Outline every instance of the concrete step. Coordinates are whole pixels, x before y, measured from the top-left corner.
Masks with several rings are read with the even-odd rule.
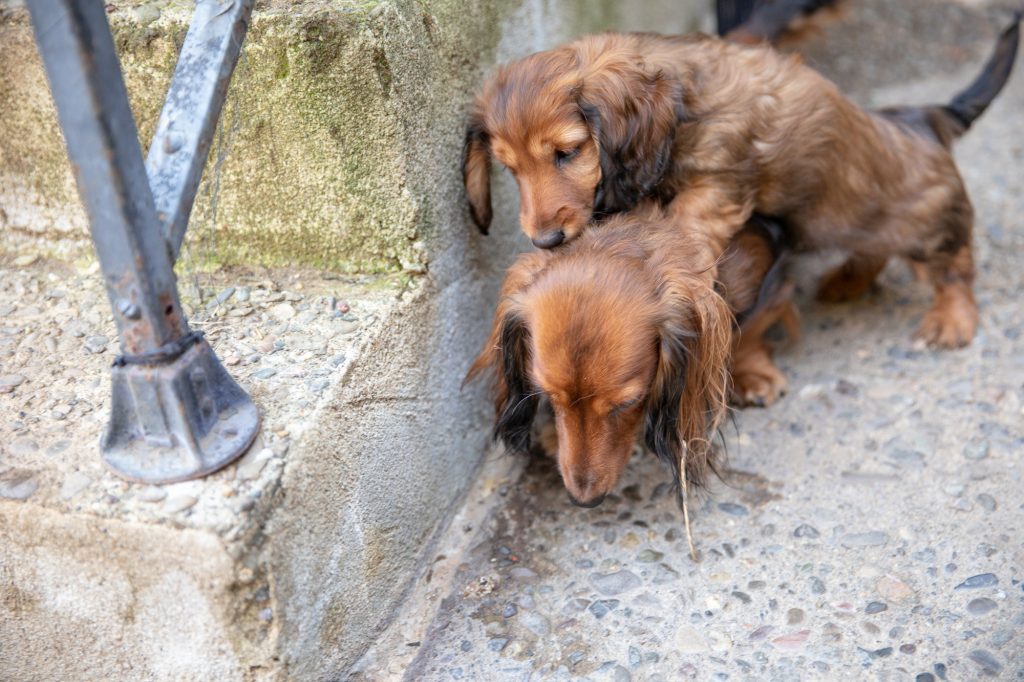
[[[866,300],[842,306],[815,303],[809,295],[829,258],[802,261],[799,276],[805,338],[777,357],[790,382],[790,394],[768,410],[744,410],[724,429],[729,471],[709,495],[691,508],[700,563],[690,560],[682,522],[663,467],[652,456],[635,457],[615,494],[593,510],[571,507],[557,471],[549,461],[531,461],[522,479],[508,483],[497,474],[484,477],[466,502],[459,524],[436,549],[436,568],[416,583],[409,609],[360,663],[358,679],[461,680],[669,680],[1010,679],[1024,675],[1024,544],[1024,511],[1019,493],[1024,462],[1024,316],[1022,312],[1024,233],[1024,140],[1021,135],[1024,71],[1019,66],[1005,92],[958,145],[956,153],[976,208],[981,329],[972,346],[957,352],[930,352],[909,340],[932,295],[895,262]],[[864,102],[891,104],[941,102],[972,80],[1008,15],[996,4],[866,1],[850,5],[848,19],[806,48],[808,58],[849,87]],[[489,515],[477,509],[481,502],[498,505]],[[908,44],[929,46],[917,54]]]

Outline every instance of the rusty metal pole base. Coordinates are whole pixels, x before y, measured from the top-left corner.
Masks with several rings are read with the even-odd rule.
[[[167,362],[152,364],[124,357],[113,367],[111,417],[100,445],[103,461],[118,475],[134,481],[155,484],[171,483],[202,477],[231,463],[246,451],[257,435],[260,421],[256,406],[220,363],[206,340],[198,335],[188,348]]]

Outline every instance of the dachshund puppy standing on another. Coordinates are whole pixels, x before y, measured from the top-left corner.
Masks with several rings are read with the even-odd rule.
[[[824,279],[819,295],[834,301],[863,294],[891,256],[905,257],[929,275],[936,297],[916,334],[930,344],[948,349],[968,344],[975,333],[978,315],[972,288],[975,275],[971,243],[974,212],[948,146],[965,131],[1004,86],[1016,57],[1019,16],[1005,32],[979,79],[947,105],[866,112],[846,99],[832,83],[794,57],[784,56],[767,47],[744,47],[704,36],[672,37],[650,34],[603,34],[531,56],[503,67],[485,86],[470,114],[463,171],[473,219],[485,233],[491,220],[489,177],[492,156],[512,171],[520,188],[520,224],[538,248],[552,248],[576,238],[588,225],[651,200],[661,203],[675,229],[706,234],[717,256],[755,212],[782,218],[795,245],[805,249],[841,248],[850,254],[847,262]]]
[[[755,222],[739,234],[716,270],[716,251],[702,235],[680,231],[653,206],[612,218],[561,249],[521,255],[507,273],[488,344],[473,364],[467,380],[487,370],[493,371],[496,416],[495,435],[515,450],[528,451],[534,419],[543,397],[553,408],[558,439],[556,462],[573,503],[595,507],[616,484],[639,437],[672,469],[677,483],[702,486],[715,464],[711,440],[725,413],[730,381],[730,358],[737,352],[731,367],[749,373],[753,382],[765,362],[774,371],[768,352],[760,340],[762,330],[791,311],[787,290],[774,274],[778,253],[769,230]],[[756,330],[742,347],[744,334],[734,329],[736,313]]]

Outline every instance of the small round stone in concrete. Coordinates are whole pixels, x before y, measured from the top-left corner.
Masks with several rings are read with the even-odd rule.
[[[809,636],[810,630],[801,630],[782,635],[771,640],[771,644],[776,648],[787,650],[793,650],[802,649]]]
[[[994,512],[997,508],[997,504],[994,497],[987,493],[981,493],[976,496],[976,500],[981,507],[988,513]]]
[[[954,588],[955,590],[976,589],[995,586],[998,585],[998,579],[996,575],[992,573],[985,573],[972,576],[963,581]]]
[[[792,625],[801,623],[804,619],[805,614],[803,610],[798,608],[790,608],[787,613],[787,624]]]
[[[14,389],[19,386],[25,381],[25,377],[20,374],[7,374],[5,375],[0,375],[0,394],[13,392]]]
[[[973,503],[965,497],[961,497],[956,499],[950,506],[950,507],[959,511],[970,512],[973,508]]]
[[[736,503],[726,502],[718,503],[718,508],[725,513],[730,515],[739,517],[748,515],[749,511],[745,506]]]
[[[88,352],[93,354],[97,354],[105,352],[109,343],[108,337],[101,335],[95,335],[87,338],[85,342],[85,347]]]
[[[509,571],[510,577],[520,581],[529,581],[537,578],[537,573],[531,569],[524,566],[517,566]]]
[[[495,638],[492,638],[489,640],[487,645],[489,650],[493,652],[501,652],[507,645],[510,639],[503,637],[499,637]]]
[[[180,494],[167,499],[163,508],[166,513],[177,513],[188,509],[197,503],[197,499],[194,495]]]
[[[984,459],[988,456],[990,449],[990,445],[988,440],[983,440],[979,441],[973,441],[966,444],[963,449],[963,454],[968,460],[978,461]]]
[[[915,678],[915,682],[935,682],[935,678],[934,675],[928,672],[918,674]]]
[[[907,643],[903,644],[899,647],[899,651],[903,654],[907,654],[908,655],[916,653],[916,645],[912,643]]]
[[[508,603],[504,608],[502,613],[503,617],[508,618],[515,616],[518,612],[518,608],[516,604],[512,603]]]
[[[885,575],[876,584],[876,589],[880,596],[891,602],[899,603],[903,601],[913,593],[912,588],[897,577],[890,575]]]
[[[145,486],[138,491],[137,498],[141,501],[151,503],[153,503],[161,501],[167,497],[167,493],[164,488],[157,486]]]
[[[235,288],[229,286],[219,292],[215,300],[218,305],[223,304],[230,299],[235,292]]]
[[[998,631],[994,633],[990,641],[994,647],[1000,648],[1015,637],[1015,632],[1011,629],[1007,628]]]
[[[887,533],[880,531],[870,531],[865,533],[847,534],[842,538],[841,543],[846,549],[854,549],[886,545],[889,541],[889,537]]]
[[[815,539],[820,537],[820,532],[812,526],[807,524],[802,524],[793,531],[793,536],[798,538]]]
[[[65,500],[69,500],[89,486],[92,481],[89,476],[81,472],[73,472],[66,477],[60,492],[60,497]]]
[[[826,593],[826,587],[824,583],[820,578],[816,577],[812,577],[810,580],[810,584],[812,593],[819,595]]]
[[[145,26],[159,19],[161,14],[160,9],[156,6],[151,4],[135,7],[133,10],[134,17],[139,24]]]
[[[38,482],[34,477],[36,472],[25,469],[11,469],[0,474],[0,498],[23,501],[32,495],[38,489]]]
[[[22,437],[14,440],[8,445],[8,451],[12,456],[26,457],[38,451],[39,447],[37,442],[27,437]]]
[[[865,614],[875,614],[886,611],[888,607],[885,603],[881,602],[874,601],[867,604],[865,608]]]
[[[980,666],[982,674],[991,677],[996,677],[1002,672],[1003,666],[991,653],[985,650],[978,649],[972,651],[968,656],[970,660]]]
[[[520,622],[532,632],[539,636],[546,636],[550,631],[550,625],[547,619],[541,615],[535,612],[528,612],[521,615]]]
[[[705,653],[709,650],[707,645],[701,634],[692,626],[686,625],[681,627],[677,630],[674,642],[674,649],[677,653],[687,655]]]
[[[285,321],[292,319],[296,314],[295,308],[290,303],[284,302],[271,307],[268,311],[268,314],[275,319]]]
[[[238,480],[255,480],[259,476],[266,464],[273,456],[273,451],[267,447],[260,450],[253,449],[242,458],[237,465],[235,478]]]
[[[642,583],[641,579],[635,574],[627,570],[620,570],[610,573],[597,573],[591,574],[590,579],[591,584],[602,594],[610,596],[615,596],[639,587]]]
[[[983,597],[971,600],[967,606],[968,613],[974,616],[981,616],[989,613],[997,609],[998,607],[997,603],[991,599]]]
[[[260,380],[265,380],[271,378],[277,374],[277,370],[274,368],[265,368],[258,370],[252,374],[253,378]]]
[[[581,612],[587,608],[590,604],[590,600],[579,598],[574,598],[566,602],[561,611],[562,615],[570,616]]]
[[[357,320],[351,320],[339,319],[337,323],[337,328],[342,335],[350,334],[358,330],[360,326],[360,322]]]
[[[618,607],[620,603],[619,600],[612,599],[608,600],[599,600],[592,603],[588,610],[599,620]]]
[[[730,594],[744,604],[749,604],[752,602],[752,598],[747,594],[741,591],[734,591]]]
[[[959,497],[963,495],[966,490],[966,486],[962,484],[950,484],[943,488],[944,492],[951,497]]]
[[[663,553],[648,549],[646,549],[637,554],[637,561],[641,563],[652,563],[660,561],[663,557]]]

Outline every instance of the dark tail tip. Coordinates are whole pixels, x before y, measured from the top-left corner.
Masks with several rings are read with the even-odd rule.
[[[796,19],[810,16],[821,10],[837,5],[840,0],[717,0],[716,7],[719,34],[737,42],[748,43],[766,42],[775,44]]]
[[[987,108],[1004,87],[1012,71],[1018,51],[1022,13],[1019,9],[1014,15],[1012,22],[1002,33],[991,56],[980,74],[973,83],[954,97],[943,109],[961,124],[965,132]]]
[[[724,36],[746,22],[753,13],[755,5],[758,4],[758,0],[716,0],[716,15],[718,35]]]

